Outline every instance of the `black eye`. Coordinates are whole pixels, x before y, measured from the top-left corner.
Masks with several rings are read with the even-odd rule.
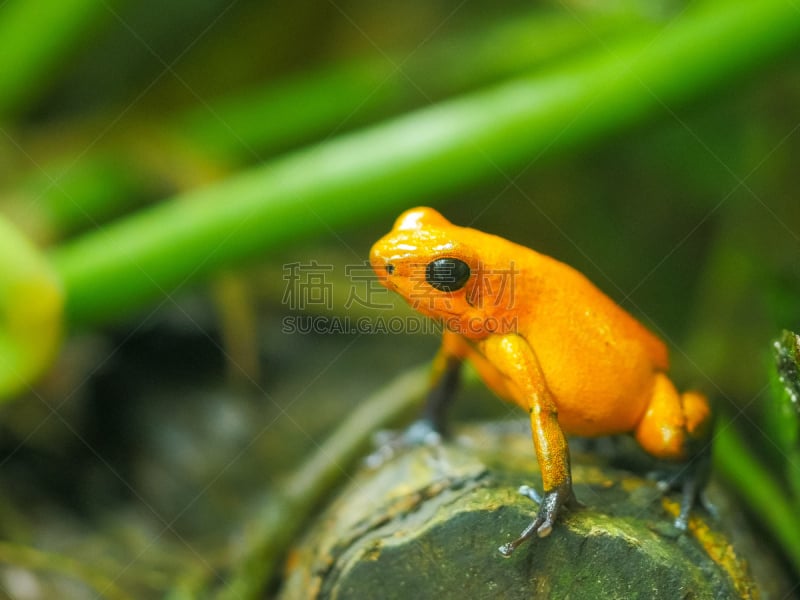
[[[464,287],[470,276],[470,268],[465,262],[455,258],[440,258],[428,264],[426,268],[426,281],[433,287],[438,290],[446,292],[456,291]]]

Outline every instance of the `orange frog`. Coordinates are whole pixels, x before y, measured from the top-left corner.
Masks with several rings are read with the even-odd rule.
[[[542,498],[525,485],[519,490],[539,503],[538,514],[517,539],[499,548],[508,557],[520,543],[533,536],[547,537],[562,507],[578,505],[572,489],[569,452],[565,432],[588,437],[631,432],[644,450],[658,459],[692,462],[684,480],[682,509],[675,526],[685,530],[690,509],[706,481],[711,413],[707,398],[696,392],[679,393],[666,374],[669,355],[664,343],[593,285],[585,276],[564,263],[493,235],[452,224],[432,208],[415,208],[402,213],[391,231],[371,248],[370,261],[382,284],[402,295],[416,310],[442,322],[446,331],[433,366],[434,380],[422,424],[427,433],[443,431],[443,408],[454,391],[462,362],[468,358],[491,390],[529,412],[537,458],[541,469],[544,494]]]

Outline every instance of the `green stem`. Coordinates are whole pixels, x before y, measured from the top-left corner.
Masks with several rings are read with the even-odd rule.
[[[800,39],[800,11],[788,0],[764,0],[757,3],[716,3],[703,11],[687,12],[654,35],[637,35],[545,73],[528,76],[402,117],[298,152],[212,186],[183,195],[56,249],[51,257],[67,288],[67,320],[76,325],[86,325],[123,314],[166,296],[188,282],[225,265],[234,264],[290,242],[301,235],[335,230],[461,189],[487,179],[504,177],[507,170],[523,168],[545,155],[591,141],[649,116],[669,114],[677,106],[729,81],[796,45]]]
[[[629,16],[588,16],[581,22],[568,13],[544,13],[536,11],[499,22],[486,24],[479,32],[469,32],[448,38],[447,43],[421,48],[406,58],[385,56],[380,59],[356,61],[324,68],[228,98],[223,98],[179,116],[172,125],[178,135],[229,163],[254,159],[253,154],[267,154],[359,125],[404,107],[445,97],[535,69],[566,55],[594,46],[633,27],[641,29],[652,25]]]
[[[13,226],[0,215],[0,401],[23,389],[47,367],[58,348],[61,336],[63,298],[59,282],[46,258]]]
[[[770,473],[769,468],[758,461],[747,447],[731,423],[720,427],[714,438],[714,463],[716,471],[730,482],[751,509],[754,515],[761,520],[781,546],[792,563],[796,571],[800,573],[800,540],[796,534],[800,529],[800,519],[790,503],[785,500],[786,492]]]
[[[96,153],[82,159],[77,165],[71,160],[58,164],[50,163],[44,168],[26,176],[8,198],[3,198],[3,211],[32,238],[45,245],[79,231],[94,227],[132,208],[147,191],[145,180],[137,175],[130,161]]]
[[[27,102],[32,102],[59,65],[69,56],[70,51],[99,17],[109,12],[108,3],[101,0],[7,0],[0,4],[0,118],[21,110]]]
[[[135,199],[149,193],[148,182],[181,179],[174,173],[176,158],[194,171],[203,171],[198,160],[213,160],[227,167],[248,162],[385,117],[431,98],[441,98],[538,67],[558,58],[598,44],[632,26],[643,27],[642,21],[620,16],[586,18],[586,22],[576,21],[570,14],[542,12],[538,10],[483,27],[479,33],[472,32],[448,38],[448,43],[421,48],[406,59],[384,57],[380,59],[352,61],[305,72],[264,86],[209,101],[196,108],[169,117],[166,122],[134,122],[135,133],[121,136],[120,142],[138,141],[133,153],[129,142],[125,147],[93,153],[75,164],[72,159],[45,165],[46,175],[39,173],[24,178],[15,191],[8,210],[14,213],[36,239],[50,242],[104,222],[135,206]],[[81,139],[86,135],[73,131],[66,137]],[[155,172],[152,164],[165,168],[165,172]],[[169,153],[169,162],[160,158]]]

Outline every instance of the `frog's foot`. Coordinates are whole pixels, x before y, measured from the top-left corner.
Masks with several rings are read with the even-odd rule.
[[[542,495],[527,485],[520,486],[519,492],[539,504],[539,510],[536,517],[522,532],[518,538],[500,547],[499,552],[505,557],[510,557],[516,548],[524,542],[535,535],[541,538],[548,536],[551,532],[557,517],[564,507],[574,508],[582,506],[575,497],[570,483],[568,482]]]
[[[440,444],[443,436],[430,419],[419,419],[403,431],[389,431],[385,430],[377,432],[373,437],[374,451],[365,458],[366,467],[375,469],[380,467],[402,451],[411,447],[423,445],[434,446]]]
[[[711,445],[708,444],[693,456],[687,464],[683,465],[681,469],[664,477],[662,472],[659,477],[658,486],[664,493],[671,491],[681,491],[680,511],[674,522],[675,528],[682,532],[687,530],[689,517],[692,510],[698,502],[712,515],[716,514],[716,509],[704,496],[703,491],[709,479],[711,463]]]

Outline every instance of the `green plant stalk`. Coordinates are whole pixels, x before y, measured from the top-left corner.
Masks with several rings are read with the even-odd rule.
[[[70,50],[75,46],[98,19],[109,12],[108,2],[97,0],[7,0],[0,5],[0,120],[22,110],[26,104],[32,102],[50,79],[57,67],[70,54]]]
[[[773,344],[773,364],[770,370],[772,376],[770,401],[765,412],[764,427],[778,451],[777,460],[781,461],[784,466],[786,477],[791,490],[795,506],[800,510],[800,335],[785,329]]]
[[[797,572],[800,572],[800,538],[796,535],[800,528],[800,518],[791,504],[786,499],[786,492],[770,473],[770,469],[758,461],[746,446],[731,423],[719,428],[714,438],[714,469],[735,487],[739,495],[768,529],[781,546]]]
[[[800,42],[800,11],[786,0],[766,0],[756,3],[715,3],[706,9],[686,13],[656,34],[638,35],[553,69],[455,99],[293,154],[211,186],[183,195],[55,249],[51,258],[67,289],[67,321],[81,327],[119,316],[154,302],[165,301],[170,293],[205,274],[289,243],[299,236],[356,226],[368,218],[391,214],[408,207],[526,167],[545,155],[589,142],[651,116],[669,114],[675,107],[723,84],[788,50]]]
[[[597,46],[632,27],[653,29],[653,24],[626,16],[587,16],[583,22],[564,12],[553,13],[537,10],[482,27],[479,32],[468,32],[449,38],[447,44],[432,44],[411,54],[406,58],[385,56],[381,58],[348,62],[292,77],[263,88],[217,100],[179,116],[170,125],[177,135],[228,163],[253,159],[252,153],[266,154],[331,134],[413,104],[447,96],[529,71],[576,52]]]
[[[48,367],[61,342],[63,296],[58,277],[54,274],[49,261],[12,225],[0,215],[0,401],[20,391]]]
[[[3,199],[2,210],[33,239],[44,245],[74,233],[103,223],[127,209],[131,209],[146,190],[146,184],[135,176],[135,171],[130,164],[114,159],[107,155],[95,154],[82,159],[79,164],[51,164],[45,167],[46,172],[39,171],[26,177],[9,196]]]
[[[152,173],[152,155],[182,152],[187,161],[212,159],[228,168],[282,151],[384,117],[428,98],[440,98],[545,65],[558,58],[597,45],[633,25],[644,27],[642,21],[620,16],[602,17],[594,16],[581,23],[568,14],[534,12],[483,27],[479,34],[467,32],[443,44],[422,48],[404,60],[388,58],[349,61],[306,72],[264,86],[209,101],[201,106],[170,117],[166,123],[136,123],[136,140],[152,140],[137,145],[148,158],[137,160],[128,147],[115,157],[113,145],[103,149],[103,155],[89,155],[74,165],[71,159],[55,165],[46,164],[46,177],[38,171],[18,184],[6,209],[19,217],[21,225],[36,239],[50,242],[104,222],[135,206],[137,198],[149,193],[148,181],[168,179],[169,173]],[[141,135],[142,126],[152,131],[152,135]],[[36,214],[31,214],[31,204],[36,205]],[[165,139],[172,146],[164,150]],[[122,135],[120,143],[131,138]],[[78,131],[71,136],[83,137]]]

